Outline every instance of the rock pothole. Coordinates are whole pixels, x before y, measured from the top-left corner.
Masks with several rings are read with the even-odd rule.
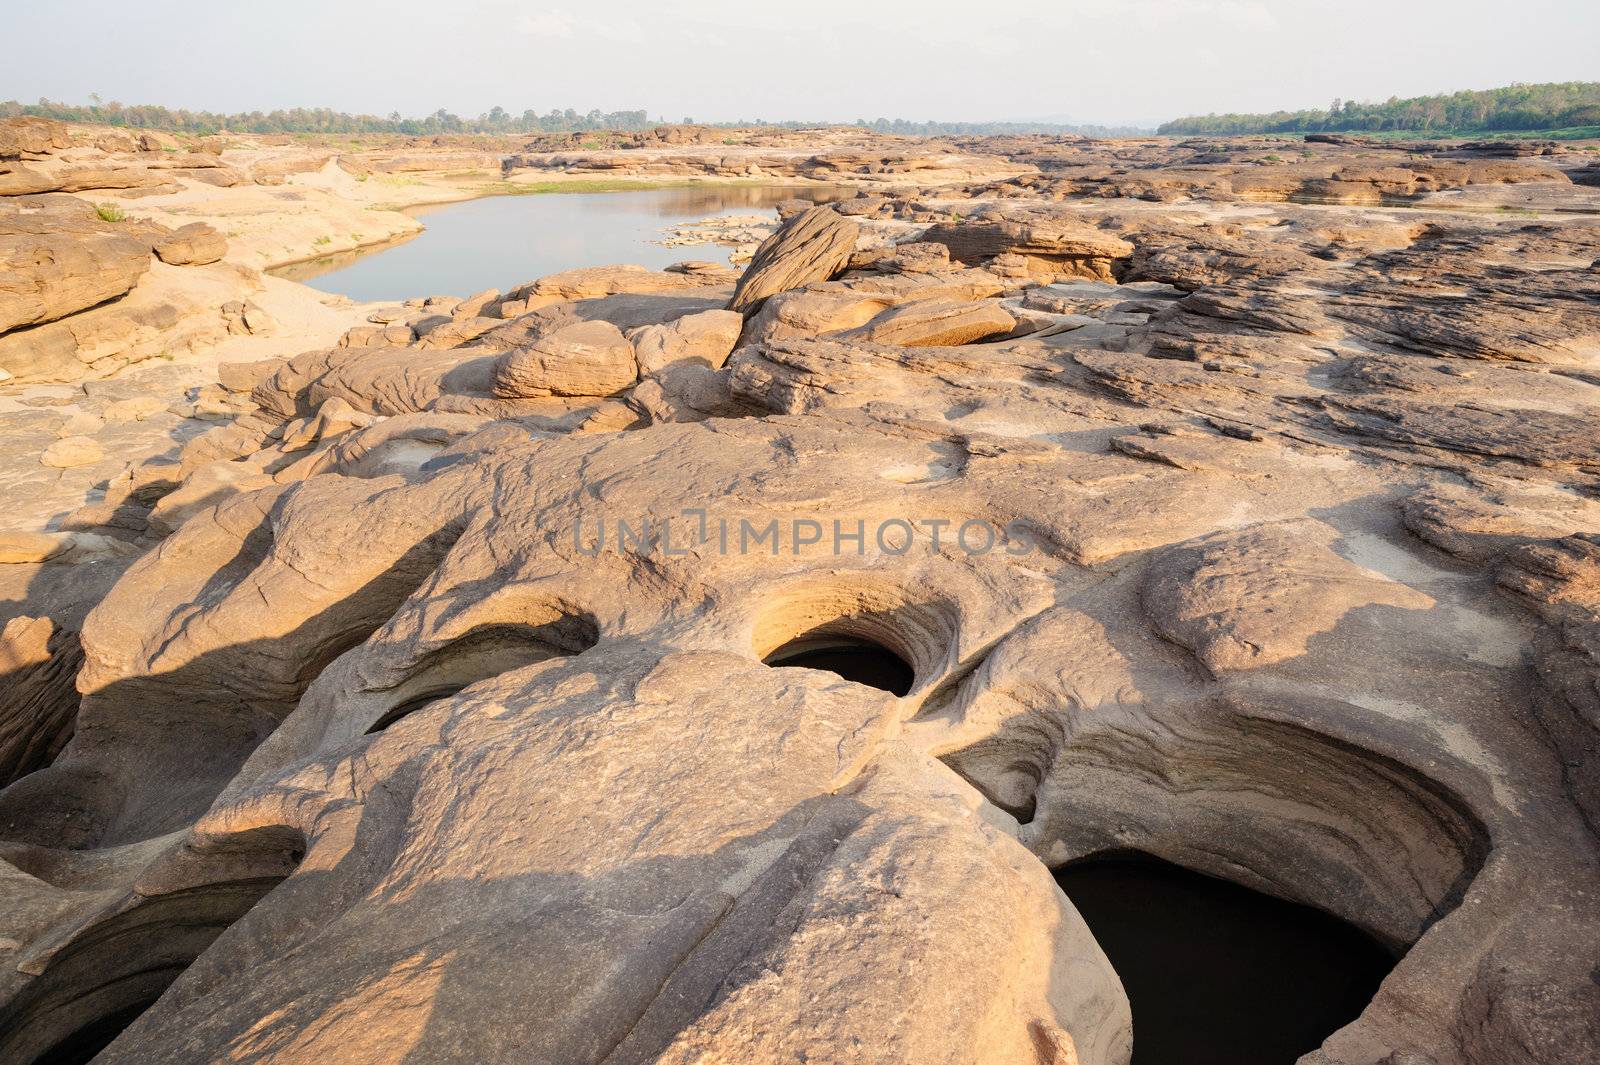
[[[90,927],[54,954],[40,975],[0,1013],[0,1060],[27,1065],[80,1065],[93,1059],[160,998],[162,994],[220,935],[287,877],[259,876],[196,887],[146,899]]]
[[[768,596],[754,626],[753,649],[757,658],[771,666],[802,666],[827,670],[903,697],[923,691],[949,671],[958,637],[958,615],[954,607],[941,601],[919,601],[897,586],[868,579],[840,579],[779,589]]]
[[[908,695],[915,678],[913,669],[903,658],[883,645],[864,639],[825,635],[799,638],[777,649],[763,660],[770,667],[796,667],[823,670],[834,673],[846,680],[880,689],[900,697]]]
[[[1134,1065],[1285,1065],[1318,1047],[1329,1034],[1357,1018],[1396,961],[1381,945],[1354,927],[1316,909],[1287,902],[1135,852],[1111,852],[1055,870],[1055,879],[1084,919],[1121,980],[1132,1010]]]

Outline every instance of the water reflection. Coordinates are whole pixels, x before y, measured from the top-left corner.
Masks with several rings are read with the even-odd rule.
[[[540,276],[578,267],[632,262],[655,269],[690,258],[726,262],[729,249],[715,244],[669,247],[656,244],[666,226],[729,213],[763,213],[785,198],[801,198],[823,203],[855,192],[827,187],[735,186],[709,185],[600,193],[570,193],[491,197],[460,203],[411,209],[408,213],[423,220],[428,229],[414,238],[372,249],[328,256],[274,270],[275,275],[359,300],[394,300],[435,294],[466,295],[489,288],[507,289]]]

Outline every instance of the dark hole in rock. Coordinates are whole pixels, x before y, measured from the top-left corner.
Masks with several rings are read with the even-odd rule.
[[[1054,871],[1056,880],[1087,923],[1123,983],[1131,1004],[1133,1024],[1133,1065],[1289,1065],[1360,1014],[1397,960],[1368,935],[1333,916],[1140,854],[1122,853],[1091,858]]]
[[[49,966],[0,1013],[0,1061],[48,1065],[73,1065],[91,1060],[140,1017],[213,941],[285,878],[274,875],[213,884],[154,897],[85,931],[54,958]],[[293,866],[288,850],[283,852],[282,865]]]
[[[86,1065],[154,1003],[154,999],[135,1003],[90,1023],[67,1037],[48,1050],[36,1060],[35,1065]]]
[[[0,1062],[28,1065],[68,1065],[93,1059],[163,996],[217,938],[292,874],[306,851],[306,838],[295,828],[268,825],[235,835],[198,859],[215,865],[217,880],[162,894],[130,897],[130,904],[86,925],[52,950],[47,965],[0,1008]]]
[[[830,636],[819,638],[800,638],[780,647],[764,658],[764,664],[773,667],[798,667],[829,671],[849,681],[866,685],[903,697],[909,692],[914,680],[914,671],[904,659],[881,645],[865,640]]]
[[[432,703],[459,693],[467,685],[460,685],[436,691],[410,699],[383,714],[366,732],[370,734],[382,732],[398,721]]]

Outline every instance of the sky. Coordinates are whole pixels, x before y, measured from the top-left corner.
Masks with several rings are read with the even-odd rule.
[[[775,6],[762,0],[452,0],[76,0],[72,3],[0,0],[0,39],[18,42],[0,66],[0,99],[86,102],[91,98],[229,112],[305,106],[363,113],[421,115],[440,109],[473,117],[497,105],[508,109],[645,110],[673,121],[895,118],[948,121],[1057,121],[1149,125],[1184,114],[1325,107],[1334,97],[1367,100],[1539,81],[1600,80],[1600,0],[816,0]]]

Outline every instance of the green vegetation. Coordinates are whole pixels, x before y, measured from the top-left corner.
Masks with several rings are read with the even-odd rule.
[[[332,243],[332,238],[327,235],[321,235],[313,241],[313,246],[324,246]]]
[[[398,134],[415,136],[445,134],[519,134],[613,129],[640,130],[654,125],[643,110],[604,113],[594,109],[582,115],[572,109],[552,110],[542,116],[530,109],[516,116],[498,107],[474,119],[460,117],[441,109],[423,118],[406,118],[395,112],[386,117],[347,114],[324,108],[280,110],[229,114],[168,108],[157,105],[124,105],[116,101],[74,105],[42,99],[36,104],[22,104],[15,101],[0,102],[0,118],[24,115],[70,121],[197,134],[228,132],[263,134]]]
[[[90,104],[78,105],[41,99],[37,104],[0,101],[0,118],[27,116],[199,135],[223,132],[304,136],[322,134],[396,134],[414,136],[446,134],[525,134],[563,132],[642,131],[668,122],[663,117],[650,118],[646,110],[603,112],[596,109],[581,114],[570,108],[540,114],[529,108],[518,115],[497,106],[475,118],[464,118],[441,109],[425,117],[354,115],[322,107],[231,114],[168,108],[160,105],[127,105],[95,99]],[[1147,134],[1150,130],[1136,127],[1014,122],[914,122],[903,119],[858,120],[854,125],[884,133],[929,136],[1047,133],[1076,133],[1107,136]],[[776,127],[790,129],[814,128],[833,124],[810,121],[771,122],[741,119],[735,122],[701,123],[717,128]]]
[[[109,203],[96,204],[96,213],[101,220],[114,223],[124,221],[126,217],[124,209],[117,205]]]
[[[1127,125],[1107,125],[1042,122],[942,122],[936,121],[914,122],[903,119],[879,118],[873,121],[859,120],[853,124],[859,128],[868,128],[881,133],[912,136],[986,136],[990,135],[1071,134],[1105,137],[1148,135],[1151,131],[1146,127]],[[793,128],[804,128],[826,124],[784,122],[782,126]]]
[[[1206,135],[1329,132],[1454,135],[1513,135],[1578,139],[1600,130],[1600,82],[1568,82],[1531,85],[1518,84],[1503,88],[1364,103],[1337,100],[1327,109],[1252,115],[1238,114],[1191,116],[1163,124],[1156,132],[1166,135]]]

